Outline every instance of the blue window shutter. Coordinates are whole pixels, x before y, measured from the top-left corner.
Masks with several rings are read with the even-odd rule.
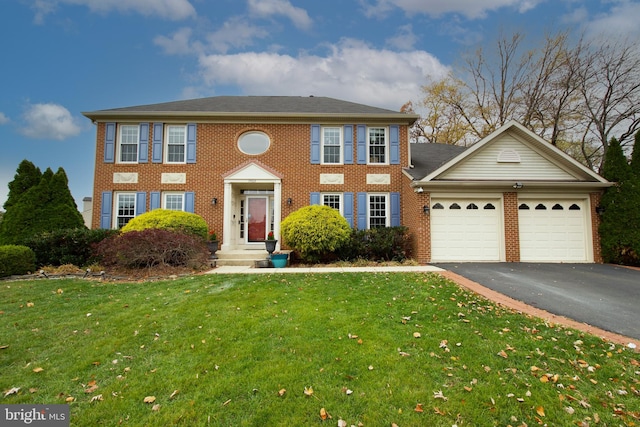
[[[185,195],[185,212],[194,213],[195,213],[195,193],[193,192],[186,192]]]
[[[151,192],[150,195],[150,210],[152,210],[157,209],[161,207],[161,193],[159,192]]]
[[[153,126],[152,154],[152,163],[162,163],[162,159],[163,149],[162,145],[163,143],[163,123],[154,123]]]
[[[146,212],[146,192],[137,192],[136,195],[136,216],[140,215]]]
[[[400,192],[391,192],[390,195],[391,220],[390,223],[391,227],[395,227],[400,226]]]
[[[357,228],[361,230],[367,229],[367,193],[359,192],[357,195]]]
[[[357,125],[357,164],[367,164],[366,158],[367,160],[366,151],[366,125]]]
[[[344,164],[353,164],[353,125],[345,125],[343,129],[344,137]]]
[[[115,139],[116,123],[106,123],[105,126],[104,156],[104,163],[113,163],[115,158]]]
[[[399,125],[391,125],[389,128],[390,137],[389,135],[390,147],[390,164],[400,164],[400,160],[399,158],[400,154],[399,137]]]
[[[140,123],[139,128],[140,135],[139,138],[139,160],[138,158],[139,163],[148,163],[149,141],[149,123]]]
[[[191,123],[187,125],[187,148],[186,163],[196,163],[196,123]]]
[[[354,226],[354,194],[351,192],[345,192],[343,195],[343,215],[349,224],[352,229]]]
[[[320,205],[320,193],[318,192],[312,192],[310,195],[310,205]]]
[[[311,164],[320,164],[320,125],[311,125],[311,139],[310,143],[311,157]]]
[[[113,196],[112,192],[102,192],[100,212],[101,212],[100,219],[100,228],[105,229],[110,229],[112,225],[111,217],[112,215],[112,200]]]

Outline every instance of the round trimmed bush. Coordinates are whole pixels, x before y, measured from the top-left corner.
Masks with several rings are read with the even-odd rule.
[[[208,227],[206,221],[199,215],[192,213],[163,209],[156,209],[138,216],[132,219],[121,229],[122,233],[134,231],[140,231],[148,229],[160,229],[202,237],[203,239],[207,239]]]
[[[306,261],[315,262],[337,251],[350,241],[351,228],[345,218],[336,210],[327,206],[312,205],[298,209],[282,221],[281,226],[282,238],[287,246],[299,253],[302,259]]]

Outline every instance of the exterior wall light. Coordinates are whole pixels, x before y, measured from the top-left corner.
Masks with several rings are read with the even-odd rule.
[[[423,213],[427,215],[429,215],[430,211],[430,207],[428,205],[424,205],[423,208]]]
[[[218,199],[214,197],[211,202],[212,205],[215,206],[217,205]]]

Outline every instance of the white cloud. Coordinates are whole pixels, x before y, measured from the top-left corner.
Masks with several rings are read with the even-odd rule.
[[[386,44],[390,47],[397,49],[401,51],[405,51],[412,50],[415,44],[418,40],[418,37],[414,34],[413,29],[411,24],[407,24],[399,28],[399,30],[396,35],[386,40]]]
[[[307,12],[303,9],[294,6],[287,0],[248,0],[249,9],[251,14],[262,17],[270,17],[276,15],[281,15],[289,18],[294,25],[299,29],[310,29],[313,23]]]
[[[40,139],[49,139],[62,140],[80,134],[81,128],[68,110],[61,105],[50,103],[45,104],[33,104],[28,106],[23,116],[24,124],[20,130],[22,134],[28,137]]]
[[[618,37],[624,35],[635,38],[640,36],[640,28],[638,25],[638,18],[640,15],[640,3],[623,0],[615,2],[608,13],[599,15],[593,18],[586,27],[589,33],[596,36],[606,35]]]
[[[216,31],[209,34],[207,38],[209,45],[215,52],[225,53],[231,48],[242,48],[252,45],[254,39],[266,38],[269,34],[265,29],[251,25],[247,20],[241,17],[233,17],[225,22],[221,28]]]
[[[262,52],[241,53],[230,55],[202,55],[199,60],[203,82],[209,87],[228,85],[240,88],[243,93],[253,95],[269,95],[328,96],[398,110],[406,102],[420,96],[420,88],[426,81],[427,76],[443,77],[448,70],[433,55],[423,51],[397,52],[373,49],[360,41],[345,39],[338,44],[330,46],[326,56],[301,54],[296,56]]]
[[[165,53],[172,55],[182,55],[194,53],[198,52],[197,44],[192,44],[191,41],[192,29],[186,27],[178,30],[173,33],[169,37],[160,35],[154,38],[154,43],[162,48]]]
[[[10,120],[9,119],[4,113],[0,112],[0,125],[3,125],[9,123]]]
[[[399,8],[409,14],[419,13],[435,17],[439,17],[445,14],[454,13],[463,15],[469,19],[480,19],[485,17],[487,13],[504,7],[511,7],[515,8],[522,13],[532,9],[545,0],[449,0],[445,1],[439,0],[371,0],[375,3],[369,3],[369,0],[360,0],[364,8],[366,16],[383,16],[394,8]]]
[[[93,12],[105,13],[114,10],[121,12],[134,12],[146,16],[158,16],[165,19],[174,20],[182,20],[187,18],[196,16],[196,10],[188,0],[35,0],[31,8],[35,11],[34,22],[41,24],[47,14],[53,13],[59,4],[86,6]]]

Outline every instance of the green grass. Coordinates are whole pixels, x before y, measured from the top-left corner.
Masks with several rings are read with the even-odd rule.
[[[380,426],[528,426],[622,425],[638,425],[640,368],[636,353],[582,333],[505,310],[435,275],[402,273],[320,274],[205,275],[152,283],[103,283],[78,279],[0,282],[0,347],[0,379],[1,403],[63,404],[70,397],[71,424],[77,426],[123,425],[134,426],[335,426],[340,418],[349,425]],[[333,417],[324,421],[320,418],[321,407]],[[143,403],[146,396],[156,396],[155,404]],[[311,397],[304,393],[305,387],[314,389]],[[5,396],[15,386],[21,390]],[[446,400],[434,396],[440,391]]]

